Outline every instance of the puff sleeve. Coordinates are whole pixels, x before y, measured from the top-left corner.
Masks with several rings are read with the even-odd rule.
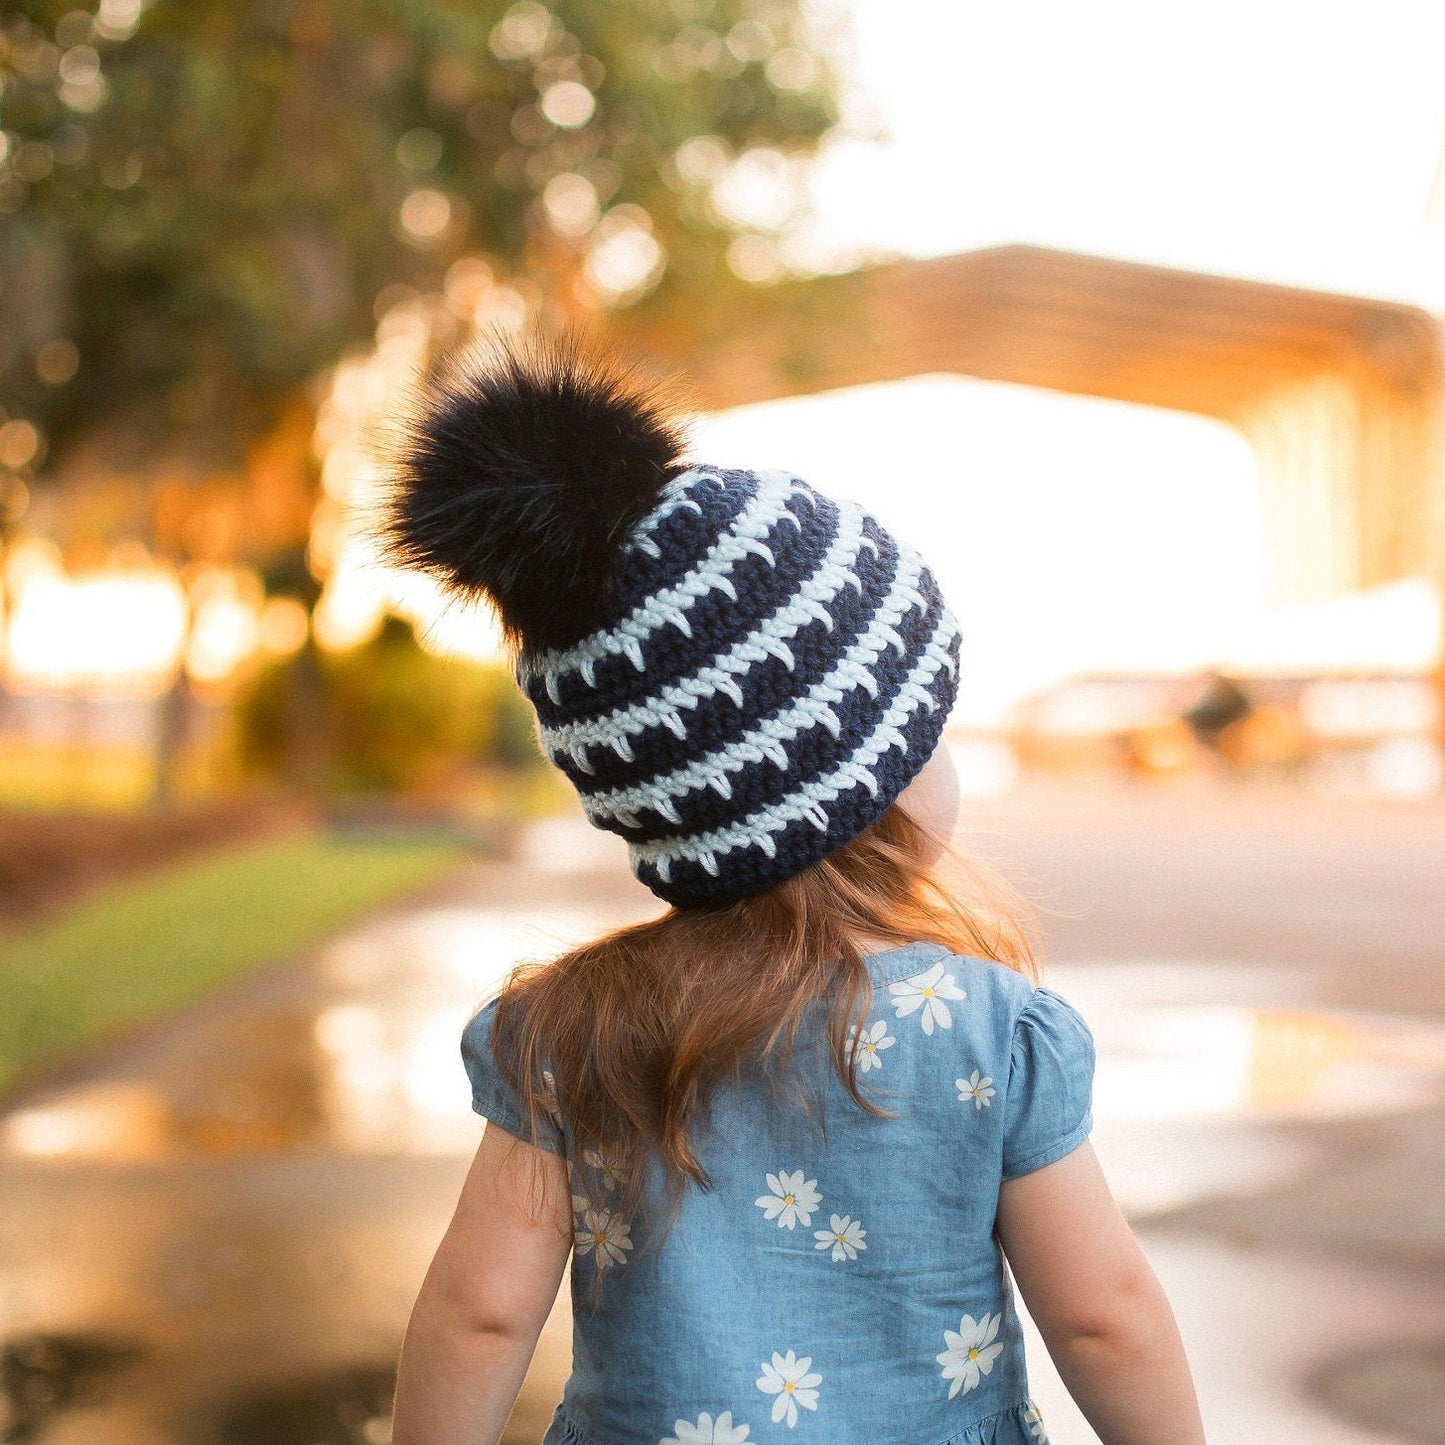
[[[1037,1170],[1066,1156],[1084,1142],[1093,1126],[1091,1106],[1095,1053],[1092,1035],[1082,1018],[1062,997],[1045,988],[1036,988],[1015,1024],[1011,1044],[1004,1119],[1003,1179],[1011,1179]]]
[[[492,1031],[496,1008],[495,999],[478,1012],[466,1025],[461,1040],[462,1059],[471,1088],[473,1110],[515,1137],[565,1157],[566,1147],[563,1134],[555,1118],[541,1115],[534,1134],[526,1104],[508,1084],[499,1070],[492,1048]]]

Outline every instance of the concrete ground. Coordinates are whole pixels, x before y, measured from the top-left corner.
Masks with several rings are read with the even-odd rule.
[[[1099,1039],[1096,1146],[1176,1305],[1215,1444],[1356,1445],[1445,1441],[1445,834],[1445,805],[1330,801],[1196,781],[1161,787],[1058,780],[968,804],[962,847],[993,862],[1041,908],[1050,983],[1081,1007]],[[616,841],[564,822],[537,831],[514,861],[471,864],[433,894],[352,929],[306,960],[262,975],[0,1107],[0,1437],[75,1445],[386,1445],[390,1371],[415,1291],[448,1217],[481,1125],[470,1111],[455,1042],[470,1011],[513,962],[653,911],[656,903],[622,872]],[[554,1317],[507,1440],[537,1442],[566,1370],[566,1318]],[[1038,1351],[1035,1387],[1057,1442],[1094,1440]]]

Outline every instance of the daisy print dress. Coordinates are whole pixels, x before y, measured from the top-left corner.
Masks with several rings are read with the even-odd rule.
[[[860,1087],[889,1117],[867,1115],[843,1091],[828,1058],[820,1005],[795,1061],[816,1091],[816,1106],[804,1111],[760,1079],[736,1083],[715,1096],[712,1121],[695,1142],[714,1187],[688,1191],[669,1233],[650,1241],[645,1220],[623,1218],[608,1159],[592,1151],[577,1156],[562,1121],[533,1142],[569,1158],[573,1182],[573,1370],[543,1445],[1038,1445],[1049,1437],[1027,1385],[1021,1330],[1006,1270],[993,1233],[1000,1182],[1043,1168],[1075,1150],[1089,1134],[1094,1051],[1088,1028],[1065,1000],[999,964],[920,942],[867,957],[874,984],[870,1011],[852,1039]],[[525,1116],[498,1074],[490,1050],[490,1004],[468,1023],[461,1046],[476,1111],[506,1131],[531,1139]]]

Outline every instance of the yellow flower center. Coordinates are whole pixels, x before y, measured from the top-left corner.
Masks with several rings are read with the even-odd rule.
[[[923,991],[923,997],[932,999],[935,995],[934,989],[930,987],[926,987]]]
[[[787,1381],[784,1385],[784,1390],[789,1393],[795,1392],[795,1383],[792,1381]]]
[[[835,1238],[839,1243],[844,1242],[845,1238],[844,1233],[836,1233]]]
[[[865,1044],[865,1051],[871,1053],[876,1053],[876,1046],[871,1043]]]
[[[596,1237],[596,1241],[598,1245],[605,1245],[608,1241],[608,1236],[606,1232],[601,1232]]]
[[[791,1194],[784,1196],[784,1201],[785,1205],[793,1205],[795,1202],[795,1196]]]
[[[976,1346],[969,1350],[968,1355],[970,1361],[976,1361],[979,1357],[979,1350]]]

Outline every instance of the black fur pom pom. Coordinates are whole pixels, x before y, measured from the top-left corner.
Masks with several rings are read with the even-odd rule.
[[[680,470],[681,432],[659,401],[626,373],[585,357],[573,344],[557,344],[523,352],[500,346],[470,354],[446,377],[423,390],[412,415],[404,420],[378,533],[385,560],[435,575],[453,595],[490,598],[513,645],[533,651],[570,646],[611,620],[606,609],[622,542],[658,500],[661,487]]]

